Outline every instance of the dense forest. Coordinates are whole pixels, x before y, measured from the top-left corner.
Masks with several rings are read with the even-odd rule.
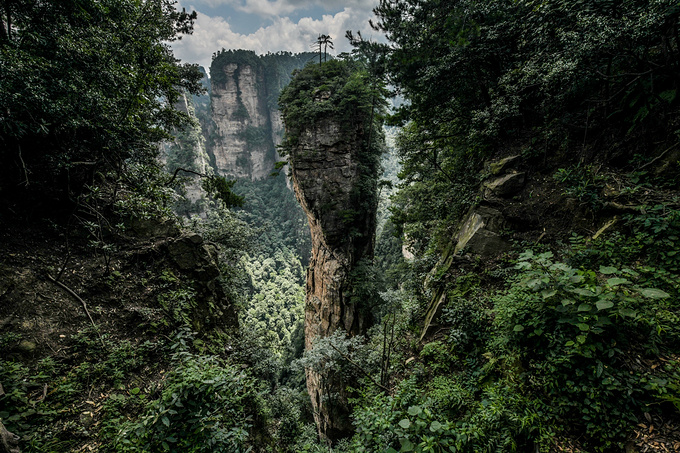
[[[383,44],[347,31],[354,51],[333,57],[222,50],[212,55],[215,69],[237,56],[272,87],[260,101],[269,118],[279,107],[286,126],[281,148],[265,152],[282,159],[266,178],[232,178],[217,166],[214,143],[223,142],[212,113],[214,86],[226,93],[232,72],[207,73],[174,57],[169,43],[192,31],[197,14],[178,9],[172,0],[11,0],[0,7],[0,415],[0,453],[35,452],[621,452],[680,451],[680,69],[680,6],[676,0],[379,0],[372,26],[387,37]],[[342,279],[337,295],[346,329],[318,317],[313,308],[322,259],[339,257]],[[239,110],[224,117],[242,123],[243,151],[276,139],[247,136],[253,114]],[[343,162],[337,173],[358,182],[346,186],[326,175],[334,158]],[[404,101],[387,110],[391,95]],[[325,396],[312,402],[320,382]]]

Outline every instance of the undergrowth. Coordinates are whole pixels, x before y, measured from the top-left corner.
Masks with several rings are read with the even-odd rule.
[[[680,232],[679,211],[662,205],[646,207],[644,213],[626,216],[620,229],[594,240],[573,236],[570,242],[552,250],[525,251],[506,264],[504,290],[486,286],[482,278],[459,278],[465,285],[465,292],[450,286],[448,304],[440,318],[448,326],[447,335],[422,347],[419,359],[408,366],[405,376],[390,395],[367,387],[355,402],[354,422],[357,432],[348,451],[430,452],[525,451],[533,450],[547,452],[566,445],[584,452],[621,451],[646,412],[675,415],[680,408],[680,359],[677,354],[680,338],[678,297],[680,288],[676,245]]]

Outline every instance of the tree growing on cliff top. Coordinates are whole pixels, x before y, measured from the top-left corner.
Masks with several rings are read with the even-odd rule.
[[[332,60],[323,65],[309,65],[302,70],[294,72],[294,77],[290,84],[283,90],[279,98],[279,106],[286,122],[286,136],[280,148],[284,156],[297,142],[302,129],[319,120],[331,115],[345,127],[352,127],[358,124],[364,124],[364,127],[379,127],[383,120],[386,107],[385,97],[387,93],[383,83],[373,83],[369,81],[370,76],[362,59],[348,59],[344,60]],[[379,141],[367,145],[373,149]],[[372,118],[376,124],[369,124]],[[375,148],[378,153],[383,150]]]
[[[321,57],[321,52],[323,47],[324,62],[327,61],[327,48],[334,49],[332,40],[330,35],[320,34],[318,37],[316,42],[314,46],[318,47],[319,59],[319,64],[323,63],[322,62]]]

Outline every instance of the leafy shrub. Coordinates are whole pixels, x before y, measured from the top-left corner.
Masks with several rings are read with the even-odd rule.
[[[646,286],[641,274],[629,268],[620,269],[602,265],[597,272],[585,269],[578,270],[554,260],[551,252],[535,255],[529,250],[521,255],[517,267],[521,272],[509,290],[495,299],[497,332],[494,347],[503,355],[516,350],[527,373],[528,384],[543,402],[543,410],[556,426],[563,426],[564,430],[585,434],[584,444],[598,451],[622,446],[631,424],[637,423],[636,416],[642,412],[643,405],[658,402],[663,394],[667,400],[677,398],[677,389],[667,387],[667,372],[630,366],[630,356],[656,355],[664,344],[674,340],[668,333],[673,331],[668,317],[660,314],[668,311],[669,294],[662,290]],[[650,380],[664,384],[662,389],[650,385]]]
[[[236,453],[249,451],[249,437],[259,415],[260,402],[255,383],[245,372],[213,356],[193,355],[187,352],[177,352],[173,358],[179,365],[167,375],[159,398],[149,403],[140,418],[124,423],[115,442],[115,452],[221,452]]]
[[[597,170],[594,165],[576,165],[569,168],[560,168],[554,175],[555,180],[562,183],[566,186],[564,193],[574,197],[580,201],[589,205],[591,208],[596,210],[601,208],[603,203],[600,197],[600,191],[604,188],[605,178],[601,175],[597,175]]]
[[[472,452],[487,451],[508,452],[526,446],[524,432],[529,431],[527,420],[531,418],[530,405],[516,386],[502,381],[485,389],[477,402],[472,403],[470,392],[449,381],[439,379],[433,386],[444,386],[433,392],[421,393],[415,379],[411,378],[402,382],[395,396],[379,395],[363,399],[369,402],[355,409],[353,416],[357,432],[352,441],[352,452]]]

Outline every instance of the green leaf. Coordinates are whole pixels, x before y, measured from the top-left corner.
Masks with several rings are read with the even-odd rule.
[[[619,314],[622,316],[627,317],[635,317],[637,316],[637,312],[634,310],[628,308],[624,308],[619,310]]]
[[[582,296],[589,297],[593,297],[595,294],[591,291],[587,289],[583,288],[574,288],[569,290],[571,292]]]
[[[130,389],[129,392],[132,395],[137,395],[140,391],[140,389],[138,388],[132,388],[134,389]]]
[[[672,90],[668,90],[664,91],[659,94],[659,98],[660,98],[669,103],[672,103],[674,99],[675,99],[677,94],[677,90],[673,89]]]
[[[525,283],[528,288],[538,290],[544,283],[542,279],[540,278],[534,278],[530,280]]]
[[[611,278],[607,279],[607,285],[611,287],[620,285],[625,284],[630,284],[631,282],[625,278],[615,277],[616,278]]]
[[[614,302],[606,300],[599,300],[596,302],[596,306],[598,310],[603,310],[608,309],[614,306]]]
[[[400,438],[401,447],[400,452],[411,452],[415,450],[415,446],[414,445],[410,440],[406,438],[402,438],[401,440]]]
[[[614,274],[618,272],[618,269],[614,267],[608,266],[600,266],[599,272],[606,275]]]
[[[655,299],[661,299],[670,297],[670,294],[666,293],[666,292],[659,289],[653,288],[644,288],[640,290],[640,292],[644,297]]]
[[[520,254],[518,258],[519,258],[520,261],[524,261],[533,258],[534,254],[532,250],[526,250],[526,251]]]
[[[553,289],[550,290],[546,289],[542,291],[541,290],[541,294],[544,299],[548,299],[552,297],[557,294],[557,290]]]
[[[579,312],[587,312],[591,310],[592,309],[592,305],[583,303],[584,304],[580,304],[577,310]]]
[[[432,422],[430,426],[430,431],[434,433],[435,432],[437,432],[441,430],[443,426],[441,423],[435,420],[435,421]]]
[[[164,416],[161,419],[162,423],[167,427],[171,426],[170,425],[170,423],[168,417]]]
[[[518,324],[514,326],[513,331],[518,332],[520,332],[524,330],[524,326]]]
[[[590,330],[590,326],[588,324],[582,323],[578,323],[577,326],[580,330],[585,332]]]
[[[635,277],[639,276],[639,273],[633,270],[626,268],[627,269],[623,269],[622,272],[633,277]]]
[[[397,424],[404,429],[408,429],[411,425],[411,423],[409,419],[403,419]]]
[[[416,416],[420,414],[422,411],[421,407],[419,406],[410,406],[408,409],[408,414],[412,416]]]

